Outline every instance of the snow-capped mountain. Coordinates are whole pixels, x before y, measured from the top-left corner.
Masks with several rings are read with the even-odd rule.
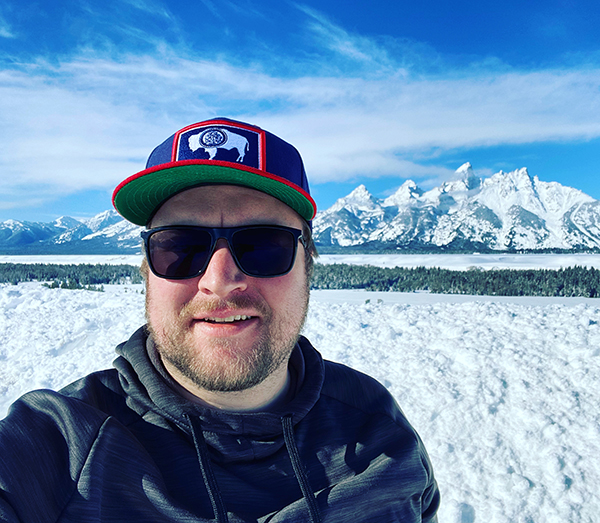
[[[392,195],[384,199],[375,198],[363,184],[325,211],[318,213],[313,222],[314,239],[321,250],[347,248],[366,250],[391,250],[445,252],[460,250],[464,251],[573,250],[600,249],[600,202],[578,190],[553,182],[542,182],[536,176],[531,177],[526,168],[507,173],[502,171],[484,180],[476,176],[468,162],[458,169],[456,179],[426,192],[409,179]],[[11,219],[0,224],[0,254],[100,254],[137,253],[141,251],[140,228],[122,219],[113,209],[85,221],[63,216],[50,223],[19,222]]]
[[[463,250],[538,250],[553,249],[580,250],[600,248],[600,202],[578,190],[553,182],[541,182],[537,176],[531,177],[526,168],[507,173],[502,171],[485,180],[475,176],[471,166],[468,162],[457,170],[457,179],[425,192],[410,180],[406,181],[394,194],[385,199],[377,199],[362,185],[328,209],[318,214],[313,223],[314,234],[317,245],[323,247],[346,247],[376,249],[400,249],[442,251]]]
[[[88,220],[78,220],[68,217],[62,217],[50,223],[22,222],[11,220],[0,223],[0,253],[9,254],[100,254],[137,253],[141,251],[140,228],[122,219],[113,209],[101,213]]]

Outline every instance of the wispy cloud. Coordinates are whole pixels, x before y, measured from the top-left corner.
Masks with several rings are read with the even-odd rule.
[[[332,50],[357,62],[377,64],[377,74],[326,75],[306,74],[293,77],[267,73],[261,65],[241,67],[221,54],[219,59],[204,59],[166,44],[152,55],[121,54],[117,57],[87,52],[55,64],[40,60],[0,72],[0,170],[4,187],[16,193],[29,186],[29,199],[89,189],[110,187],[142,168],[151,149],[184,124],[219,115],[244,118],[287,138],[301,150],[312,183],[351,180],[360,176],[426,179],[451,177],[453,170],[415,160],[417,156],[430,159],[433,150],[558,140],[588,139],[600,136],[600,68],[570,68],[529,71],[494,71],[491,67],[432,75],[415,74],[404,68],[377,43],[351,35],[315,11],[303,8]],[[126,0],[163,16],[160,4]]]
[[[245,69],[218,62],[184,59],[176,57],[152,58],[129,57],[120,62],[98,59],[73,60],[56,68],[40,63],[24,71],[6,71],[0,76],[1,108],[6,125],[4,129],[7,156],[14,156],[21,147],[26,152],[13,163],[19,166],[25,157],[54,155],[58,158],[78,156],[78,165],[86,158],[102,162],[105,155],[113,161],[125,144],[145,145],[138,134],[172,121],[173,125],[219,112],[241,114],[268,123],[295,141],[300,141],[317,180],[358,174],[389,175],[397,173],[402,153],[432,147],[446,148],[553,140],[590,138],[600,135],[600,124],[595,115],[600,103],[600,70],[575,71],[557,70],[451,79],[410,79],[393,77],[377,80],[306,77],[297,79],[278,78],[250,69]],[[120,133],[129,133],[132,127],[139,129],[124,140]],[[79,139],[68,138],[71,128]],[[270,105],[286,109],[270,111]],[[106,154],[89,153],[99,148]],[[117,144],[111,147],[112,136]]]
[[[155,16],[166,19],[172,22],[176,19],[175,18],[171,11],[165,6],[162,2],[153,0],[121,0],[126,4],[130,5],[135,8]]]
[[[404,37],[400,38],[388,36],[369,37],[346,30],[322,12],[302,3],[291,3],[306,16],[305,30],[310,40],[321,53],[329,52],[332,56],[323,57],[323,65],[334,71],[338,70],[351,76],[378,75],[406,76],[412,72],[438,72],[447,65],[433,48],[425,43]]]
[[[4,20],[0,19],[0,37],[5,38],[15,38],[14,34],[9,26]]]
[[[390,59],[386,50],[374,42],[372,39],[352,34],[333,22],[321,12],[303,4],[295,4],[299,10],[305,13],[308,17],[308,25],[309,29],[317,39],[320,46],[324,49],[328,49],[340,55],[356,62],[367,63],[370,67],[377,66],[384,66],[389,67],[393,65],[393,60]]]
[[[218,18],[222,18],[221,14],[215,5],[211,0],[200,0],[205,7],[216,17]]]
[[[154,54],[171,45],[179,45],[182,39],[181,20],[173,14],[168,5],[160,0],[117,0],[110,2],[97,2],[93,0],[74,0],[76,6],[62,14],[61,23],[69,27],[80,55],[85,53],[91,56],[98,56],[102,53],[118,56],[125,52],[130,52]]]
[[[13,30],[11,25],[6,18],[6,17],[1,6],[0,7],[0,38],[16,38],[16,35]]]

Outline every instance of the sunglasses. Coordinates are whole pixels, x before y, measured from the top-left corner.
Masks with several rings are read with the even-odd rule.
[[[168,279],[187,279],[197,277],[205,271],[214,252],[218,240],[222,238],[226,240],[233,258],[238,268],[248,276],[265,278],[281,276],[289,272],[293,267],[296,255],[298,239],[306,247],[301,230],[282,226],[258,225],[226,228],[210,228],[195,226],[177,226],[159,227],[141,232],[144,241],[146,257],[151,270],[158,277]]]

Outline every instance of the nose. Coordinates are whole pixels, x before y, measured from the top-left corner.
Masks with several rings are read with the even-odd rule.
[[[237,266],[229,249],[227,241],[223,239],[218,239],[215,249],[207,267],[198,282],[199,289],[201,293],[215,295],[222,298],[234,291],[244,291],[247,287],[247,277]]]

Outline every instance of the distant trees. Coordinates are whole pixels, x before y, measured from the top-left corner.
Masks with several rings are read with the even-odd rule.
[[[318,289],[364,289],[376,291],[393,291],[404,292],[427,291],[434,293],[507,296],[531,296],[600,297],[600,270],[594,268],[572,267],[555,270],[544,269],[532,270],[512,270],[508,269],[492,270],[471,269],[466,271],[422,267],[412,268],[386,268],[340,264],[324,265],[316,263],[311,288]]]
[[[52,289],[56,289],[58,288],[62,289],[77,290],[85,290],[99,292],[104,292],[104,285],[100,285],[100,286],[88,284],[89,285],[82,285],[73,280],[67,280],[61,282],[55,279],[51,284],[47,283],[43,283],[42,286]]]
[[[143,280],[138,267],[130,265],[88,264],[25,264],[3,263],[0,266],[0,283],[6,283],[17,284],[21,282],[31,281],[50,282],[48,286],[54,288],[101,290],[98,286],[104,284],[110,284],[141,283]]]
[[[514,270],[506,269],[492,270],[472,269],[463,271],[435,268],[385,268],[363,265],[336,264],[326,265],[316,263],[311,285],[312,289],[363,289],[375,291],[390,291],[405,292],[426,291],[438,293],[503,296],[529,296],[600,297],[600,270],[578,266],[560,269]],[[0,265],[0,283],[17,283],[29,281],[41,281],[51,288],[101,290],[105,284],[130,284],[141,283],[143,279],[137,266],[128,265],[88,264],[71,265],[51,264],[21,264],[5,263]]]

